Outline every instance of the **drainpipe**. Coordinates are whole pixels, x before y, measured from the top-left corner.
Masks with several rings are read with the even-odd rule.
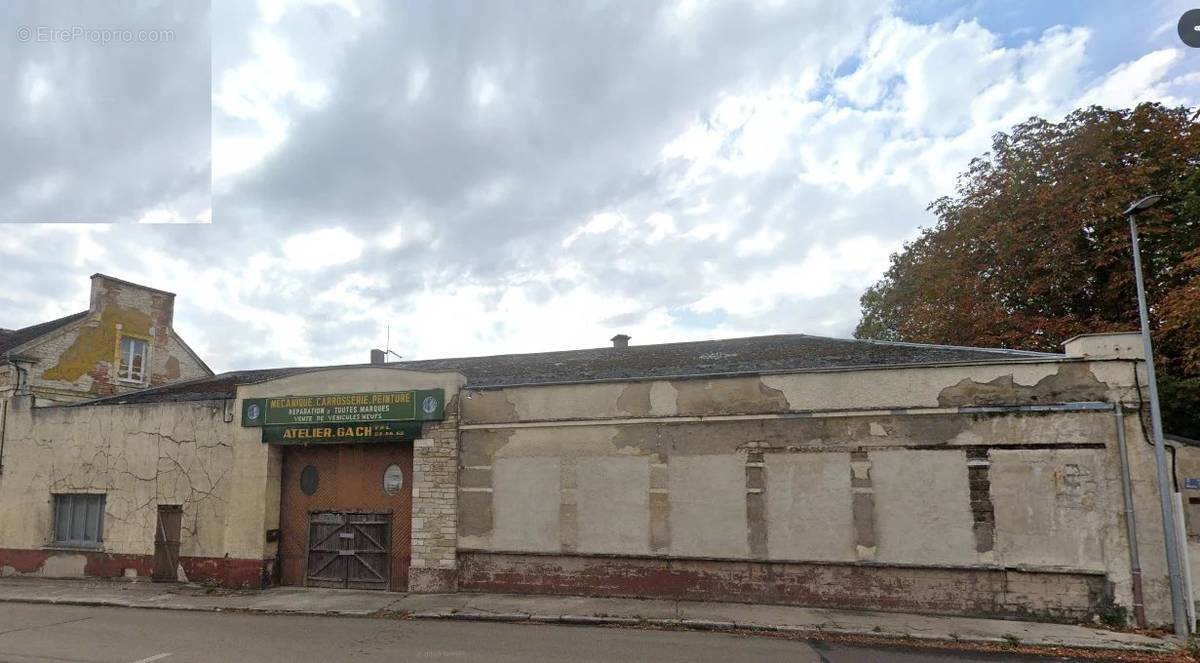
[[[4,401],[0,401],[0,474],[3,474],[4,464],[4,446],[6,434],[9,399],[5,397]]]
[[[1136,520],[1126,439],[1123,403],[1116,403],[1115,415],[1120,457],[1121,477],[1124,496],[1125,514],[1130,559],[1134,614],[1137,627],[1147,627],[1143,594],[1142,570],[1140,565],[1136,529]]]

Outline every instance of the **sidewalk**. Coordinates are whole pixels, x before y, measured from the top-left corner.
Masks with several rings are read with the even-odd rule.
[[[259,591],[228,591],[195,585],[95,580],[58,580],[26,578],[0,578],[0,602],[18,602],[210,611],[227,611],[344,616],[393,616],[426,619],[450,619],[593,624],[641,625],[703,629],[741,629],[811,634],[871,636],[877,638],[905,638],[971,643],[1010,644],[1144,652],[1172,652],[1179,647],[1169,640],[1078,626],[1002,620],[729,603],[495,594],[406,594],[360,591],[298,588],[276,588]]]

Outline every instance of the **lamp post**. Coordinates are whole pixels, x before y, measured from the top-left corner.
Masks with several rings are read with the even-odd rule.
[[[1175,634],[1186,638],[1191,632],[1185,601],[1192,599],[1184,596],[1180,555],[1178,544],[1173,497],[1166,458],[1147,305],[1142,270],[1136,222],[1136,214],[1155,206],[1161,199],[1161,195],[1151,195],[1132,203],[1124,213],[1128,219],[1130,229],[1141,329],[1146,365],[1150,401],[1152,432],[1167,562]]]

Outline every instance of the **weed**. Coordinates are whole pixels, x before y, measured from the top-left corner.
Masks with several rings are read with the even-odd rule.
[[[1105,625],[1112,628],[1124,628],[1128,622],[1128,611],[1126,607],[1114,604],[1101,609],[1098,614],[1101,622]]]

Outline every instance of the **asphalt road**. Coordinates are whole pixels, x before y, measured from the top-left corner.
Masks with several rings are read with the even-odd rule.
[[[857,663],[892,661],[899,663],[946,663],[972,661],[1047,661],[1051,659],[848,646],[838,644],[705,632],[640,630],[597,627],[236,614],[0,603],[0,661],[7,663],[81,662],[94,663],[177,663],[222,661],[295,663],[353,661],[483,662],[536,661],[720,662],[785,661],[800,663]]]

